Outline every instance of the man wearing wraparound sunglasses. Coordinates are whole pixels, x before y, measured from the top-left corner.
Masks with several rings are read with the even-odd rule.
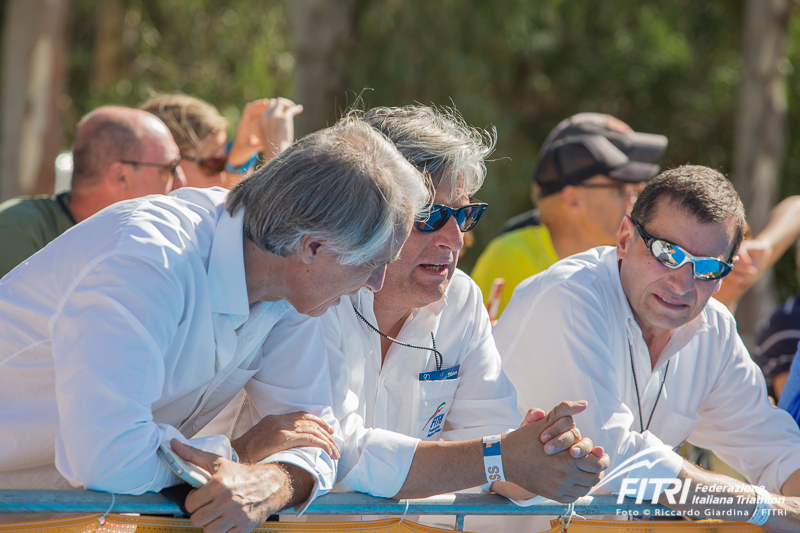
[[[516,431],[523,419],[516,411],[515,391],[502,369],[479,289],[470,278],[455,268],[464,233],[474,228],[487,205],[469,200],[484,181],[484,160],[493,150],[494,135],[469,127],[454,113],[422,106],[375,108],[362,119],[389,137],[408,160],[429,174],[437,191],[428,218],[417,221],[397,260],[387,265],[384,287],[377,293],[365,289],[344,298],[323,316],[334,391],[334,410],[345,436],[337,478],[339,488],[386,497],[422,497],[479,486],[495,479],[517,483],[495,484],[494,489],[511,497],[530,497],[524,489],[561,501],[574,501],[600,480],[609,458],[574,428],[571,416],[585,408],[584,402],[564,402],[547,415],[537,409],[527,414],[525,426]],[[253,458],[260,458],[263,441],[251,441]]]
[[[609,453],[612,467],[598,490],[649,499],[678,485],[687,498],[669,500],[663,493],[658,502],[695,517],[752,521],[770,531],[796,531],[800,522],[800,502],[779,496],[800,496],[800,431],[789,415],[770,406],[762,373],[752,360],[737,333],[735,320],[725,306],[711,298],[734,263],[744,232],[744,210],[734,188],[720,173],[704,167],[685,166],[662,173],[645,187],[630,214],[621,221],[617,247],[599,247],[563,260],[520,285],[493,332],[509,376],[517,388],[520,408],[530,402],[545,407],[565,397],[588,398],[590,405],[575,421]],[[674,452],[685,440],[711,450],[760,488],[755,490],[737,480],[700,469]],[[625,474],[614,478],[615,468]]]

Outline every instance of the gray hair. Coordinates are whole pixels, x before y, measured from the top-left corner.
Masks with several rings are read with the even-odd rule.
[[[448,187],[451,198],[457,189],[462,189],[471,197],[480,189],[486,174],[485,160],[494,150],[497,135],[495,129],[482,130],[469,126],[455,109],[418,105],[401,107],[377,107],[363,114],[362,120],[388,137],[400,151],[419,171],[429,175],[435,188]]]
[[[736,256],[745,234],[746,224],[744,207],[733,185],[720,173],[708,167],[692,165],[684,165],[663,172],[650,181],[641,192],[631,212],[631,219],[643,226],[651,221],[657,205],[662,202],[671,202],[685,210],[703,223],[721,223],[732,217],[736,225],[732,250],[728,262]]]
[[[431,196],[429,183],[384,136],[354,117],[346,117],[331,127],[311,134],[298,141],[257,171],[237,184],[228,196],[226,207],[231,215],[244,208],[244,235],[262,249],[283,257],[294,254],[304,236],[313,235],[325,238],[341,264],[367,263],[377,258],[394,233],[396,226],[421,215]]]

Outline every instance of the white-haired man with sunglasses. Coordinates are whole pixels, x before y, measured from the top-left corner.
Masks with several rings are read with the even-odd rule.
[[[731,269],[744,235],[744,210],[732,185],[719,172],[700,166],[683,166],[660,174],[645,187],[631,213],[621,221],[617,247],[599,247],[561,261],[520,285],[494,331],[507,373],[517,387],[519,408],[530,402],[546,407],[565,397],[587,398],[589,407],[574,419],[611,455],[611,469],[597,490],[650,500],[661,494],[658,502],[694,517],[750,521],[770,531],[796,531],[800,522],[799,500],[782,496],[800,496],[800,431],[789,415],[770,406],[762,373],[752,360],[737,333],[735,320],[725,306],[711,298]],[[674,453],[685,440],[711,450],[760,488],[754,489],[727,476],[702,470]]]
[[[523,418],[516,412],[516,393],[503,371],[479,289],[469,277],[455,268],[465,233],[476,225],[488,205],[469,200],[484,181],[484,159],[493,149],[494,135],[468,127],[456,114],[421,106],[398,108],[375,108],[362,119],[389,137],[407,159],[430,175],[437,191],[427,217],[416,222],[397,259],[386,266],[386,280],[381,291],[361,290],[345,298],[322,317],[328,348],[334,393],[334,409],[345,437],[337,479],[340,488],[386,497],[422,497],[474,487],[496,480],[515,482],[495,485],[494,489],[512,497],[531,497],[528,491],[565,502],[584,496],[600,479],[609,459],[574,427],[571,416],[585,408],[584,402],[563,402],[549,414],[533,409],[517,432]]]

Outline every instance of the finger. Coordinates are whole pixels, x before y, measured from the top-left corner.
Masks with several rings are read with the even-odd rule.
[[[605,455],[604,452],[603,448],[600,446],[596,446],[598,447],[594,447],[591,451],[592,454],[599,458],[601,458]]]
[[[299,412],[301,415],[299,419],[313,422],[314,423],[321,427],[330,434],[334,434],[334,430],[332,426],[318,416],[309,413],[303,412]]]
[[[272,116],[277,108],[278,104],[277,99],[271,99],[266,107],[262,113],[262,117],[268,118]]]
[[[589,474],[598,474],[607,468],[608,460],[596,457],[593,453],[576,460],[577,467],[581,472]]]
[[[593,448],[593,442],[588,438],[583,438],[570,448],[570,455],[574,458],[580,458],[590,454]]]
[[[287,114],[287,116],[292,118],[297,115],[303,112],[303,108],[304,109],[302,105],[296,105],[293,107],[288,109]]]
[[[581,439],[579,430],[577,428],[573,428],[560,434],[546,443],[544,447],[545,452],[550,455],[569,449],[578,443]]]
[[[530,408],[526,414],[520,427],[522,427],[528,424],[542,419],[546,416],[546,412],[541,409],[537,408]]]
[[[210,473],[216,472],[217,462],[220,458],[220,456],[200,450],[182,443],[176,439],[171,439],[170,444],[171,448],[178,456],[187,461],[206,470]]]
[[[576,484],[571,487],[568,492],[566,496],[571,497],[573,501],[579,498],[587,495],[591,489],[591,486],[587,486]]]
[[[539,439],[544,443],[576,427],[572,417],[564,417],[556,420],[553,424],[543,431]]]
[[[208,516],[202,515],[198,518],[198,513],[194,513],[190,518],[191,523],[196,527],[202,527],[205,533],[224,533],[230,531],[228,521],[225,516],[220,516],[218,512],[212,516]]]
[[[313,423],[305,422],[302,425],[297,427],[294,432],[299,435],[306,434],[310,434],[323,441],[326,442],[330,450],[327,450],[330,456],[331,452],[338,454],[339,453],[339,449],[338,445],[332,436],[332,435],[319,426]]]
[[[554,407],[552,411],[548,415],[552,421],[563,417],[576,415],[584,411],[588,404],[584,399],[579,401],[563,401]]]
[[[340,454],[338,445],[331,435],[326,432],[318,426],[313,425],[300,425],[290,429],[282,430],[283,438],[292,447],[296,447],[309,445],[322,448],[331,456]],[[315,442],[306,444],[306,440],[313,438]],[[321,446],[316,441],[323,443]]]
[[[339,450],[335,443],[329,440],[325,439],[323,435],[311,433],[296,433],[292,441],[292,447],[303,447],[303,446],[320,448],[334,459],[339,459]]]

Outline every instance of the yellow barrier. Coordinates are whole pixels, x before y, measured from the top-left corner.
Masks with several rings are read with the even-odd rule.
[[[0,525],[0,533],[174,533],[202,533],[202,529],[193,527],[188,519],[110,514],[103,519],[101,513],[76,517]],[[562,518],[551,522],[552,528],[545,533],[764,533],[762,528],[742,522],[704,521],[609,521],[574,518],[567,526],[567,519]],[[330,533],[439,533],[452,530],[433,527],[406,520],[392,518],[365,522],[295,523],[268,522],[253,531],[260,533],[301,533],[307,531],[324,531]]]
[[[545,533],[765,533],[762,528],[743,522],[728,522],[716,520],[682,521],[652,521],[648,520],[626,521],[586,520],[573,517],[568,526],[566,517],[551,521],[552,528]]]
[[[202,533],[202,528],[195,528],[187,518],[168,518],[149,516],[133,516],[110,514],[101,520],[102,514],[94,514],[67,518],[6,524],[0,524],[0,533],[31,533],[35,532],[50,533]],[[253,531],[260,533],[301,533],[307,531],[324,531],[330,533],[439,533],[453,530],[431,527],[407,520],[393,518],[389,519],[359,522],[303,523],[296,522],[290,523],[268,522]]]

